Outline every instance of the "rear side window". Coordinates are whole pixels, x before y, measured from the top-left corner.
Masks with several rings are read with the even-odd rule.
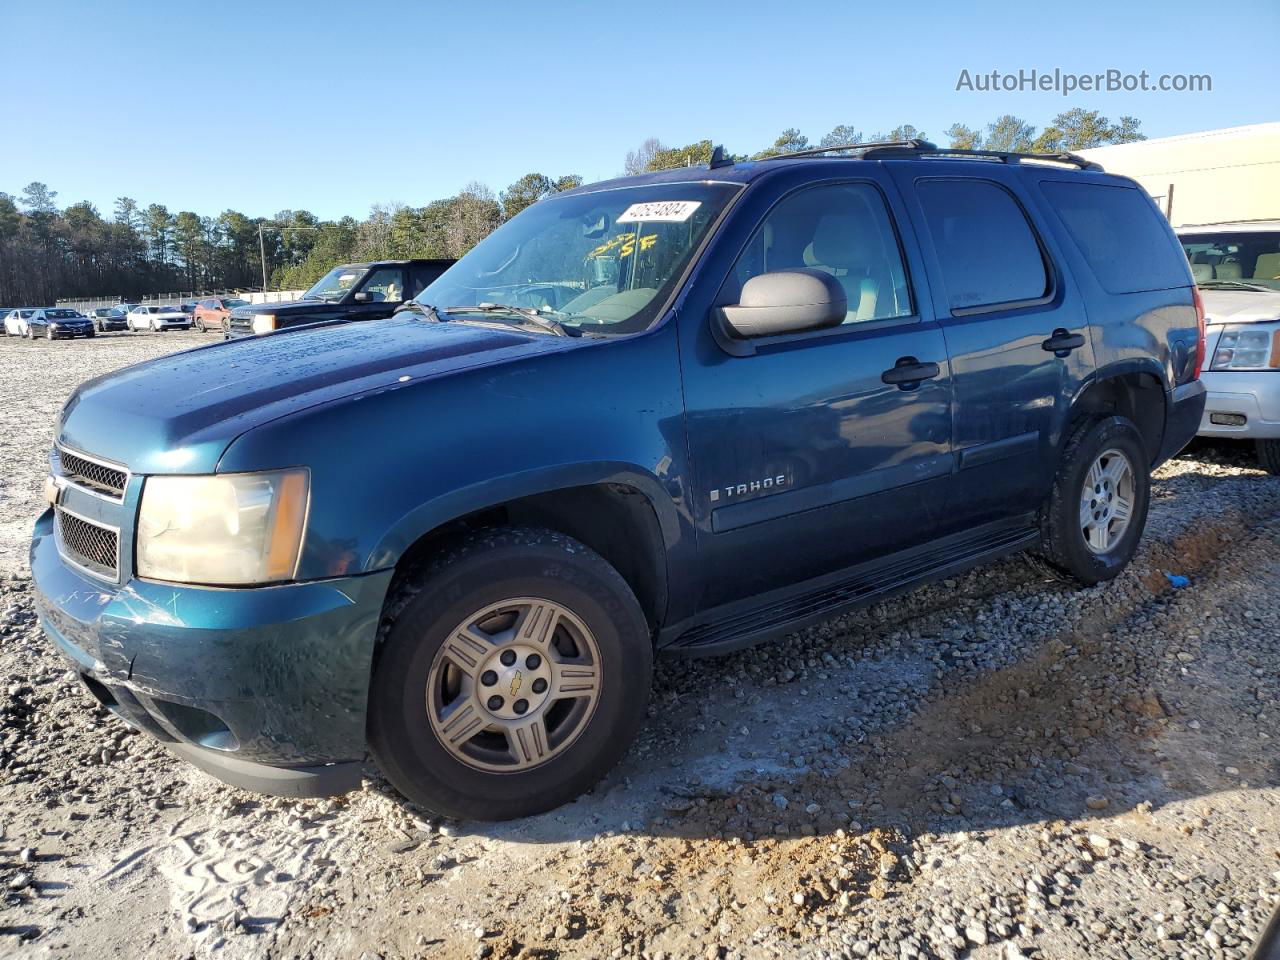
[[[1101,184],[1042,181],[1041,188],[1101,286],[1109,293],[1118,294],[1185,286],[1188,282],[1183,260],[1151,202],[1136,188]]]
[[[1041,300],[1050,288],[1041,247],[1021,207],[1006,189],[990,181],[967,179],[927,179],[917,181],[917,192],[937,254],[950,309],[954,314]]]

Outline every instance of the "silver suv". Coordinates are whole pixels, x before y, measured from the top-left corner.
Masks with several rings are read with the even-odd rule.
[[[1179,227],[1177,231],[1203,298],[1207,325],[1206,362],[1202,375],[1208,394],[1199,436],[1255,440],[1261,465],[1271,474],[1280,474],[1280,220],[1260,220]]]

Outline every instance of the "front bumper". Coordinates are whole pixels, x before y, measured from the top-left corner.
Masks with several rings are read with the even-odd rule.
[[[1174,388],[1170,399],[1160,453],[1152,468],[1163,463],[1180,453],[1196,434],[1197,427],[1202,419],[1207,392],[1203,380],[1196,380]]]
[[[225,781],[257,791],[292,796],[317,796],[343,792],[358,785],[364,756],[367,697],[377,625],[391,572],[305,583],[247,589],[196,588],[130,579],[119,585],[104,583],[64,563],[54,540],[52,511],[46,511],[36,523],[31,551],[33,585],[41,625],[96,699],[122,718],[166,744],[175,753]]]
[[[1198,429],[1199,435],[1208,437],[1250,439],[1269,439],[1280,438],[1280,371],[1206,371],[1201,375],[1209,392],[1202,420]],[[1215,413],[1221,418],[1236,421],[1243,416],[1245,423],[1212,423]]]

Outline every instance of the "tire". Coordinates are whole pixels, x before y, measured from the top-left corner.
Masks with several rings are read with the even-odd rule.
[[[1280,475],[1280,439],[1258,439],[1256,443],[1257,455],[1260,463],[1264,470],[1273,475]]]
[[[22,334],[23,338],[30,340],[34,339],[33,335],[32,335],[30,326],[28,324],[24,329]]]
[[[51,326],[46,326],[46,339],[51,342],[55,340],[56,338],[55,334]]]
[[[1115,578],[1126,567],[1135,552],[1145,526],[1150,496],[1150,468],[1141,435],[1130,420],[1116,416],[1088,420],[1078,425],[1066,443],[1049,497],[1040,512],[1041,552],[1050,563],[1087,587]],[[1103,516],[1101,524],[1094,520],[1094,534],[1103,526],[1108,531],[1091,546],[1086,540],[1085,522],[1087,510],[1081,498],[1095,462],[1115,470],[1120,458],[1127,462],[1130,480],[1127,484],[1095,483],[1094,517]],[[1121,526],[1119,504],[1128,499],[1127,520]],[[1117,488],[1124,485],[1127,498]]]
[[[92,329],[86,334],[86,338],[95,338],[98,332]]]
[[[206,332],[206,330],[202,320],[197,320],[194,325],[197,332],[204,333]]]
[[[387,599],[371,688],[368,729],[371,752],[390,782],[413,802],[440,815],[464,819],[503,820],[545,812],[575,798],[596,783],[624,754],[644,719],[652,671],[652,642],[647,622],[628,584],[604,559],[579,542],[553,531],[529,528],[504,528],[476,532],[423,571],[406,577]],[[462,712],[447,714],[449,680],[461,678],[456,643],[443,650],[468,624],[485,642],[462,649],[463,658],[474,656],[470,682],[479,695],[469,702],[471,721]],[[527,639],[513,664],[502,667],[516,624],[545,622],[546,604],[559,609],[549,644]],[[573,684],[565,659],[596,663],[594,694],[557,698],[554,693]],[[514,732],[498,733],[501,723],[518,724],[537,717],[545,723],[537,752]],[[439,729],[451,716],[466,721],[458,746],[450,749]],[[553,650],[551,655],[535,666],[529,648]],[[510,719],[498,721],[490,711],[500,699]],[[487,680],[488,666],[503,672],[497,681]],[[514,717],[523,701],[528,716]],[[537,694],[551,690],[539,704]]]

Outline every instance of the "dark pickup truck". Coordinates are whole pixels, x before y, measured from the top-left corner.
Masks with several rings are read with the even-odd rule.
[[[417,295],[456,261],[450,259],[408,259],[349,264],[334,267],[297,301],[240,306],[231,311],[225,331],[226,339],[254,335],[306,324],[337,320],[370,320],[390,316],[399,305]]]
[[[644,720],[655,653],[723,653],[1019,550],[1034,549],[1081,585],[1117,577],[1139,546],[1151,497],[1150,473],[1194,436],[1205,405],[1203,316],[1188,263],[1167,223],[1139,185],[1070,155],[1041,157],[942,150],[920,141],[659,172],[564,192],[534,204],[498,229],[393,316],[367,323],[312,326],[170,355],[86,382],[69,398],[56,426],[46,511],[36,523],[30,559],[41,624],[96,699],[188,760],[234,784],[278,794],[315,795],[357,787],[367,753],[403,794],[429,810],[465,818],[508,818],[550,809],[586,791],[621,757]],[[356,293],[382,265],[354,268]]]

